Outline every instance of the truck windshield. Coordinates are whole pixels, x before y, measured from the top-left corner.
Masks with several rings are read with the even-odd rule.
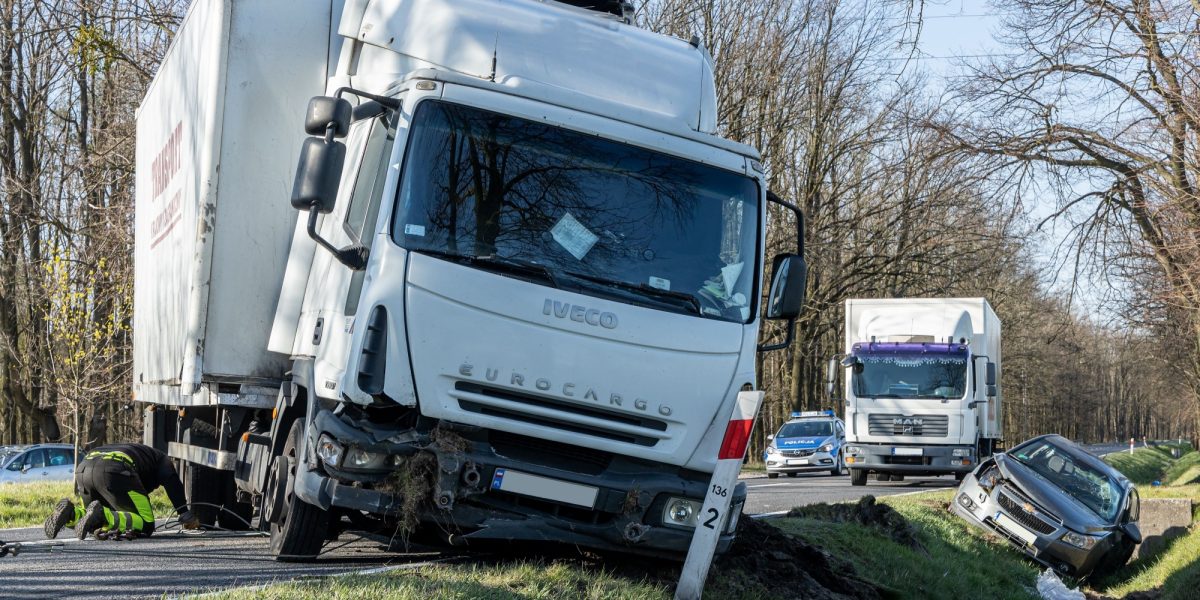
[[[862,369],[855,368],[853,383],[856,397],[896,398],[958,399],[965,396],[968,358],[966,349],[959,351],[921,352],[893,351],[867,351],[855,353]]]
[[[812,437],[827,437],[833,435],[833,423],[828,421],[803,421],[799,422],[787,423],[781,427],[776,437],[781,438]]]
[[[759,214],[758,185],[748,176],[539,122],[440,101],[425,101],[417,108],[405,160],[393,232],[396,242],[407,249],[556,287],[657,309],[735,322],[748,322],[753,314]]]

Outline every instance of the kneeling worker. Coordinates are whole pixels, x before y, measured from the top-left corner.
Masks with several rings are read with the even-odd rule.
[[[112,444],[90,450],[76,468],[76,492],[82,500],[82,505],[77,506],[68,498],[62,499],[44,522],[44,533],[52,540],[64,527],[74,525],[78,539],[83,540],[88,534],[151,535],[155,529],[154,516],[148,494],[160,486],[164,488],[171,503],[179,514],[180,523],[187,529],[199,528],[199,521],[188,509],[182,483],[170,460],[165,453],[143,444]]]

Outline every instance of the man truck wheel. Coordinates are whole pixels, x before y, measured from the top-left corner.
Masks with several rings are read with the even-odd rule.
[[[263,502],[272,502],[270,533],[270,549],[276,560],[284,562],[300,562],[314,560],[320,552],[325,540],[329,522],[328,512],[305,502],[293,494],[297,466],[303,458],[299,454],[303,427],[300,421],[295,421],[291,427],[281,455],[274,458],[271,487],[267,491],[268,497]]]
[[[877,473],[876,477],[877,481],[884,482],[891,481],[892,477],[890,473],[884,473],[880,472],[882,473]]]
[[[224,490],[222,495],[223,505],[217,516],[218,523],[221,528],[234,531],[244,531],[252,528],[251,521],[253,517],[253,505],[245,502],[238,502],[237,497],[237,489],[232,472],[222,472]]]
[[[768,473],[767,475],[769,479],[774,479],[778,478],[778,473]]]
[[[863,486],[866,484],[867,476],[867,471],[863,469],[850,469],[850,480],[852,486]]]

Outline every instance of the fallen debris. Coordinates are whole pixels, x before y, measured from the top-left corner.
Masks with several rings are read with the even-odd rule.
[[[853,566],[832,556],[825,551],[760,520],[745,518],[739,522],[737,536],[729,550],[715,560],[707,590],[713,597],[745,596],[755,587],[771,591],[771,597],[777,600],[803,599],[807,600],[880,599],[882,594],[875,586],[856,577]]]
[[[833,504],[821,503],[793,508],[786,516],[793,517],[815,519],[839,523],[852,522],[879,530],[896,542],[915,550],[925,552],[917,537],[915,528],[901,515],[888,505],[877,502],[874,496],[867,495],[860,498],[857,503],[841,503]]]
[[[1047,568],[1037,577],[1036,588],[1038,593],[1043,600],[1085,600],[1085,594],[1079,590],[1067,587],[1052,569]]]

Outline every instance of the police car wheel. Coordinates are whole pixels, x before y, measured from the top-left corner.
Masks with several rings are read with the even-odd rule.
[[[839,476],[843,474],[845,470],[843,459],[840,451],[836,458],[835,466],[831,469],[830,474],[833,476]]]

